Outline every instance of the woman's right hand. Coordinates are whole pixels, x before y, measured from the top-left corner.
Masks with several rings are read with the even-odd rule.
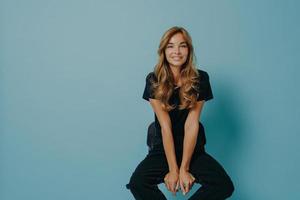
[[[165,184],[168,190],[173,193],[174,196],[176,196],[176,192],[178,191],[179,185],[179,173],[174,171],[171,171],[167,173],[164,179]]]

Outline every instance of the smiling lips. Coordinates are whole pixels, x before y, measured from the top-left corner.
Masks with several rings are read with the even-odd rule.
[[[172,57],[172,59],[177,60],[183,59],[180,57],[175,56],[177,57]]]

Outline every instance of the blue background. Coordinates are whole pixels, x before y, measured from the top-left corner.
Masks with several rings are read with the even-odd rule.
[[[235,182],[235,191],[230,200],[300,199],[299,186],[300,153],[299,66],[299,16],[299,0],[262,0],[242,1],[235,0],[219,1],[214,0],[190,1],[134,1],[58,0],[54,1],[34,0],[1,0],[0,5],[0,164],[0,200],[28,200],[133,199],[131,192],[124,187],[133,171],[147,153],[146,138],[147,127],[154,119],[154,114],[148,102],[142,99],[146,75],[152,70],[157,60],[156,53],[161,36],[170,27],[176,25],[185,27],[193,38],[198,68],[206,70],[209,74],[215,99],[206,103],[200,118],[205,127],[208,141],[207,151],[221,163]],[[161,184],[160,187],[169,199],[186,199],[181,195],[175,198]],[[200,185],[195,185],[193,192]]]

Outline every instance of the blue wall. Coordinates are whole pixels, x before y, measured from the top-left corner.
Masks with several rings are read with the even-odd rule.
[[[0,8],[0,199],[5,200],[28,199],[32,200],[133,199],[132,195],[125,187],[133,170],[147,153],[146,134],[147,125],[155,119],[150,106],[142,97],[146,74],[153,69],[157,59],[156,51],[161,37],[165,30],[174,25],[183,26],[191,33],[195,47],[198,66],[209,73],[215,99],[206,104],[201,116],[208,138],[207,151],[221,163],[233,179],[236,189],[231,200],[300,199],[299,187],[300,149],[298,142],[300,138],[299,52],[299,3],[295,0],[280,1],[276,0],[228,1],[205,0],[199,1],[139,1],[103,1],[89,0],[83,1],[1,0]],[[174,199],[164,187],[159,185],[170,199]],[[186,199],[180,196],[175,199]]]

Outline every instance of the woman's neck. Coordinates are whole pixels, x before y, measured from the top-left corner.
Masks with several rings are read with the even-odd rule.
[[[178,67],[171,67],[172,75],[173,73],[174,84],[178,86],[181,84],[180,81],[181,83],[180,78],[180,68]]]

